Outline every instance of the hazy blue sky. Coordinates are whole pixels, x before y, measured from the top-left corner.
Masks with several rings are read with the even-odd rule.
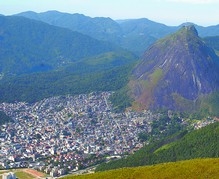
[[[75,13],[80,13],[88,16],[95,17],[110,17],[113,19],[117,19],[140,18],[144,17],[146,18],[169,25],[178,25],[186,21],[193,22],[200,25],[206,26],[219,24],[219,0],[0,0],[0,14],[9,15],[30,10],[37,12],[44,12],[50,10],[57,10],[62,12]]]

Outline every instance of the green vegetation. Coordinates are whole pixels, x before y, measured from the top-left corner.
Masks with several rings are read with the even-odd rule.
[[[215,92],[211,94],[210,95],[201,97],[200,99],[201,103],[200,101],[200,107],[199,114],[203,116],[205,115],[206,116],[208,115],[219,116],[219,109],[218,111],[219,105],[219,92]]]
[[[124,111],[124,110],[132,105],[133,100],[130,96],[130,90],[127,85],[128,81],[129,81],[130,73],[132,69],[132,68],[135,63],[134,64],[127,66],[126,71],[126,76],[122,77],[124,78],[125,77],[126,82],[125,82],[123,87],[122,87],[114,93],[112,95],[110,98],[111,103],[112,101],[114,111],[117,112],[119,112]],[[121,78],[120,80],[122,80]]]
[[[104,53],[118,50],[119,48],[109,43],[100,41],[73,31],[66,29],[49,25],[45,23],[39,21],[31,20],[26,18],[13,16],[0,16],[0,20],[3,33],[1,33],[0,38],[2,47],[0,51],[1,65],[0,69],[0,73],[4,73],[5,75],[18,74],[23,74],[27,73],[48,71],[52,70],[57,69],[64,66],[68,66],[70,63],[78,61],[81,59],[86,58]]]
[[[172,96],[174,100],[174,103],[175,101],[177,107],[179,111],[183,111],[183,110],[188,112],[192,112],[196,110],[197,107],[193,100],[190,100],[183,97],[176,93],[173,93]]]
[[[161,78],[163,74],[163,72],[161,68],[157,68],[150,76],[150,82],[151,80],[154,86],[157,85],[157,84]]]
[[[32,179],[37,178],[32,175],[20,170],[20,171],[15,172],[16,177],[20,179]]]
[[[203,38],[204,42],[209,46],[213,48],[218,51],[219,51],[219,36],[210,36],[212,37],[207,37]]]
[[[124,87],[120,89],[114,93],[112,95],[110,98],[111,103],[112,101],[114,111],[116,112],[120,112],[125,110],[127,108],[131,106],[133,101],[129,95],[129,91],[127,87]]]
[[[13,120],[2,111],[0,111],[0,125],[1,125],[7,122],[11,121]]]
[[[195,101],[186,99],[182,97],[178,94],[172,94],[173,98],[179,109],[180,110],[184,109],[185,111],[186,109],[187,116],[191,119],[201,119],[210,116],[219,116],[219,110],[218,112],[219,104],[219,94],[218,92],[214,92],[208,95],[203,95],[201,96],[196,100]]]
[[[203,179],[209,178],[214,179],[218,178],[219,174],[219,159],[214,159],[209,158],[205,159],[197,159],[177,162],[158,164],[159,165],[141,167],[129,168],[125,168],[116,170],[112,170],[103,172],[98,172],[93,174],[89,174],[76,176],[71,176],[63,177],[63,179],[102,179],[100,178],[109,179],[141,179],[145,178],[152,179],[173,179],[171,178],[183,179],[187,178],[188,179],[196,178]]]
[[[137,55],[136,57],[133,53],[123,50],[119,50],[117,51],[112,51],[95,56],[83,59],[82,60],[86,65],[95,66],[96,68],[99,67],[106,68],[106,66],[107,64],[107,67],[112,66],[112,67],[124,65],[128,63],[134,59],[137,59]]]
[[[129,64],[121,67],[117,67],[110,69],[95,71],[89,71],[92,70],[89,66],[82,66],[83,70],[87,69],[87,73],[81,72],[79,68],[78,71],[75,71],[69,67],[67,70],[57,71],[51,72],[37,73],[29,75],[24,75],[17,77],[6,79],[0,81],[0,101],[14,102],[15,100],[20,101],[34,102],[40,100],[44,98],[53,96],[58,95],[65,95],[70,94],[72,95],[77,94],[88,93],[94,91],[115,91],[125,86],[128,82],[128,75],[133,64]]]
[[[128,75],[137,58],[136,56],[129,52],[109,43],[100,41],[73,31],[53,26],[37,21],[31,20],[21,17],[13,17],[2,16],[0,19],[4,33],[1,34],[2,49],[0,51],[0,57],[2,57],[0,69],[0,102],[8,102],[21,101],[34,102],[42,99],[48,97],[59,95],[88,93],[94,91],[115,91],[120,89],[126,85],[128,81]],[[125,102],[120,106],[127,106],[129,102]],[[128,98],[125,95],[123,99]]]
[[[218,144],[219,136],[219,123],[215,123],[201,129],[193,131],[187,134],[186,135],[186,131],[177,134],[159,141],[151,143],[145,146],[134,154],[122,159],[115,161],[113,161],[99,165],[96,170],[99,171],[107,170],[125,167],[130,167],[155,164],[167,162],[172,162],[181,160],[185,160],[197,158],[204,158],[208,157],[212,158],[215,157],[219,157],[219,142]]]

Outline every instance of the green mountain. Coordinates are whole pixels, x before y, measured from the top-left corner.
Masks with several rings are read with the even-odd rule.
[[[215,51],[218,56],[219,56],[219,36],[213,36],[209,37],[206,37],[203,39],[204,41],[207,45],[212,47]]]
[[[116,90],[125,85],[128,81],[128,72],[131,66],[136,62],[137,58],[133,53],[129,52],[107,42],[100,41],[71,30],[54,26],[38,21],[16,16],[0,16],[0,41],[1,45],[0,52],[0,102],[9,101],[26,101],[31,102],[39,100],[46,97],[50,97],[55,95],[74,94],[84,93],[93,91]]]
[[[122,39],[121,46],[122,46],[135,52],[138,54],[143,54],[146,48],[153,44],[156,40],[169,34],[175,31],[176,27],[170,27],[160,23],[154,22],[148,19],[144,18],[140,19],[136,19],[124,21],[120,23],[124,36],[123,41]]]
[[[99,41],[88,36],[66,29],[49,25],[45,23],[39,21],[31,20],[26,18],[14,16],[0,16],[0,41],[1,45],[0,52],[0,74],[4,74],[6,76],[10,74],[20,74],[36,72],[41,71],[46,71],[55,70],[61,67],[68,65],[73,62],[79,61],[80,59],[89,57],[97,55],[104,53],[118,50],[119,48],[110,44],[105,42]]]
[[[56,11],[50,11],[41,13],[37,13],[29,11],[18,14],[16,15],[45,22],[49,24],[70,29],[90,36],[97,39],[111,42],[122,47],[130,50],[141,56],[147,47],[148,47],[160,38],[162,38],[169,34],[173,33],[185,25],[191,24],[193,23],[185,23],[181,25],[177,26],[167,26],[163,24],[155,22],[145,18],[137,19],[133,19],[121,20],[115,21],[109,18],[105,18],[101,17],[93,18],[80,14],[75,14],[63,13]],[[219,25],[204,27],[193,24],[198,31],[201,37],[210,36],[215,36],[219,35]]]
[[[198,158],[217,158],[219,155],[219,145],[217,141],[219,140],[219,123],[217,122],[215,123],[200,129],[193,131],[189,133],[182,132],[176,135],[169,137],[164,140],[158,141],[145,146],[135,153],[131,155],[126,158],[121,159],[102,164],[97,167],[96,171],[110,170],[113,169],[125,167],[130,167],[148,165],[152,165],[160,163],[180,161],[181,160],[186,160]]]
[[[201,37],[214,36],[218,36],[219,34],[218,35],[219,31],[218,33],[219,27],[219,23],[218,25],[214,25],[206,27],[199,26],[195,25],[195,26],[197,29]]]
[[[56,11],[50,11],[41,13],[37,13],[30,11],[26,12],[25,12],[18,14],[17,15],[17,16],[21,16],[32,19],[45,22],[51,25],[53,25],[70,29],[70,30],[79,32],[97,39],[107,41],[114,42],[122,35],[120,26],[113,20],[109,18],[99,17],[92,18],[84,15],[82,14],[75,13],[75,14],[64,13]]]
[[[98,17],[94,18],[89,17],[81,14],[75,14],[63,13],[56,11],[50,11],[41,13],[37,13],[30,11],[25,12],[15,15],[17,16],[21,16],[32,19],[45,22],[49,24],[57,26],[62,27],[85,34],[97,39],[111,42],[124,48],[132,51],[139,55],[143,53],[146,48],[159,38],[164,36],[172,32],[174,28],[166,26],[162,24],[151,21],[147,19],[140,19],[123,21],[119,23],[109,18]]]
[[[199,36],[197,31],[194,26],[184,26],[177,32],[163,39],[159,40],[146,51],[141,62],[133,69],[133,79],[130,81],[129,86],[131,90],[131,94],[137,103],[137,107],[144,109],[169,109],[177,111],[183,111],[192,112],[203,109],[206,112],[216,112],[211,105],[212,103],[206,99],[215,99],[215,105],[218,99],[215,95],[219,88],[219,59],[214,50],[207,46]]]

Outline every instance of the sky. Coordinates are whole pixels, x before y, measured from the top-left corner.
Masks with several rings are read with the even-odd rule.
[[[192,22],[199,25],[206,26],[215,25],[219,24],[219,0],[0,0],[0,14],[7,15],[11,15],[22,12],[27,11],[43,12],[51,10],[56,10],[61,12],[74,13],[78,13],[83,14],[87,16],[94,17],[109,17],[115,20],[122,19],[126,19],[147,18],[153,21],[159,22],[168,25],[179,25],[185,22]]]

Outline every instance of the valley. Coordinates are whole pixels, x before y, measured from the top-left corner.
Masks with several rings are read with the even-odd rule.
[[[150,123],[159,117],[148,111],[140,113],[128,112],[125,114],[116,114],[111,111],[112,107],[105,102],[109,97],[110,93],[107,92],[103,93],[92,93],[87,95],[71,96],[62,96],[45,99],[34,104],[30,104],[22,102],[14,103],[4,103],[0,104],[0,109],[13,119],[13,123],[1,126],[1,162],[3,162],[3,168],[23,167],[27,165],[36,168],[44,167],[44,170],[50,166],[51,171],[53,167],[57,167],[61,165],[66,172],[74,169],[76,170],[90,166],[100,162],[107,156],[120,156],[126,153],[130,153],[143,145],[143,143],[139,143],[138,138],[138,134],[142,131],[150,131],[151,127]],[[39,161],[43,161],[40,165],[36,165]],[[8,163],[8,159],[13,162]]]
[[[140,112],[128,111],[124,113],[114,113],[110,102],[108,101],[111,94],[110,92],[83,94],[76,96],[60,96],[45,99],[35,103],[29,104],[25,102],[9,103],[0,103],[0,110],[3,111],[12,118],[13,122],[8,123],[1,126],[0,144],[1,167],[2,169],[30,167],[54,176],[65,174],[69,172],[81,170],[100,163],[110,158],[120,158],[125,155],[133,153],[143,147],[145,141],[139,139],[139,134],[142,133],[159,136],[156,132],[155,121],[161,120],[162,114],[154,114],[150,111],[144,111]],[[213,122],[213,120],[194,122],[192,125],[197,128],[203,127]],[[189,127],[186,121],[182,120],[178,125],[185,126],[181,129]],[[166,127],[163,125],[162,133],[169,131],[170,124]]]
[[[27,167],[47,174],[54,178],[70,174],[79,174],[91,172],[98,172],[87,177],[100,177],[142,178],[144,171],[150,176],[155,175],[152,171],[158,171],[172,177],[178,176],[182,177],[190,175],[175,172],[170,174],[166,170],[174,171],[176,167],[191,166],[191,171],[200,171],[195,166],[199,161],[208,169],[206,162],[217,163],[217,159],[196,159],[200,158],[218,158],[219,154],[218,138],[219,94],[219,24],[206,27],[187,22],[177,26],[170,26],[144,18],[137,19],[115,20],[105,17],[91,17],[80,14],[72,14],[55,11],[50,11],[39,13],[29,11],[9,16],[0,15],[0,169],[9,170],[24,168],[27,172]],[[125,168],[157,164],[143,168]],[[205,176],[212,176],[207,172]],[[65,176],[70,178],[75,176]]]

